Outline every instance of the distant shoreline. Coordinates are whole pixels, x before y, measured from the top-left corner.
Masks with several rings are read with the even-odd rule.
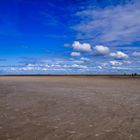
[[[31,76],[44,76],[42,77],[49,76],[53,76],[51,77],[55,76],[59,76],[57,77],[62,76],[67,76],[65,77],[70,76],[84,76],[82,77],[86,76],[90,76],[91,78],[91,76],[96,77],[133,77],[140,78],[140,74],[135,75],[129,74],[12,74],[14,75],[10,74],[9,75],[7,74],[5,75],[0,75],[0,77],[4,77],[2,76],[6,77],[11,76],[9,77],[17,76],[21,77],[24,76],[28,76],[26,77]]]

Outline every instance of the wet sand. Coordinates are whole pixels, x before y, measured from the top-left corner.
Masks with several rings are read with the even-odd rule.
[[[4,77],[0,77],[0,140],[140,140],[140,78],[123,77],[93,76],[92,77],[88,76],[41,76],[10,76]]]

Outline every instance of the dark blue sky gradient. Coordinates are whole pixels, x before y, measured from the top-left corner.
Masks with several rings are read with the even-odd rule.
[[[137,52],[139,53],[140,43],[138,39],[134,40],[129,37],[126,40],[126,37],[123,43],[116,39],[114,44],[107,41],[98,41],[94,38],[94,34],[100,35],[100,31],[93,31],[93,36],[87,37],[87,32],[79,32],[79,28],[77,31],[77,25],[81,27],[81,25],[85,24],[82,18],[77,16],[77,13],[90,10],[95,11],[103,11],[107,9],[114,9],[120,6],[125,8],[131,6],[137,2],[137,0],[0,0],[0,70],[1,74],[6,73],[66,73],[67,70],[69,74],[70,73],[121,73],[125,71],[129,73],[133,71],[140,72],[139,65],[140,67],[139,57],[132,57],[132,53]],[[80,56],[74,57],[70,56],[71,52],[75,52],[77,50],[73,50],[72,45],[75,41],[79,41],[82,43],[89,43],[93,49],[97,45],[110,45],[106,47],[112,48],[111,51],[121,51],[126,54],[130,56],[128,60],[119,60],[112,58],[108,56],[98,55],[95,53],[89,53],[81,52]],[[59,66],[60,70],[55,70],[55,66],[51,69],[42,71],[41,69],[29,70],[19,70],[19,66],[26,67],[28,63],[30,63],[32,59],[36,61],[36,66],[31,67],[42,67],[48,64],[52,65],[58,63],[63,67],[63,71]],[[124,61],[132,61],[131,66],[121,64],[118,69],[113,69],[111,65],[108,64],[107,68],[103,69],[103,63],[109,63],[111,61],[119,61],[120,63],[124,63]],[[73,67],[68,71],[65,65],[69,64],[74,65],[85,66],[92,69],[86,71],[82,71],[78,68]],[[83,57],[91,60],[88,62],[78,62]],[[94,19],[89,17],[88,17],[84,19],[90,22]],[[17,70],[10,70],[13,65]],[[101,65],[102,70],[97,69]],[[25,62],[22,58],[26,58],[26,64]],[[8,68],[3,70],[3,66]],[[133,66],[137,70],[132,70]],[[136,61],[136,64],[133,64],[133,61]],[[122,65],[123,69],[119,69]],[[128,42],[125,45],[125,40]],[[96,17],[96,21],[98,20]],[[93,69],[90,67],[94,67]],[[124,67],[126,68],[124,71]]]

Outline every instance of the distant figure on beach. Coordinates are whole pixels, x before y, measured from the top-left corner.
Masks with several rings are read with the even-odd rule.
[[[132,77],[137,76],[137,73],[132,73]]]

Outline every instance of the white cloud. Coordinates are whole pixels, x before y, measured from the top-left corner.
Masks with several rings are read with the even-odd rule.
[[[76,69],[87,69],[88,67],[84,65],[77,64],[74,64],[70,65],[63,65],[62,67],[66,69],[70,68],[73,69],[73,68]]]
[[[20,66],[14,66],[0,67],[0,71],[15,72],[26,72],[41,71],[63,71],[61,70],[65,71],[69,70],[72,71],[73,69],[77,69],[77,70],[81,69],[85,69],[89,68],[85,65],[75,64],[50,64],[49,66],[47,65],[48,66],[44,65],[40,65],[38,64],[34,65],[30,64],[31,65],[27,66],[29,65],[25,66],[18,67]]]
[[[83,44],[78,41],[74,41],[74,43],[72,45],[73,49],[77,51],[86,52],[91,52],[92,50],[90,44],[86,43],[83,43]]]
[[[132,55],[138,57],[140,56],[140,52],[133,52]]]
[[[110,64],[114,66],[120,65],[124,64],[122,62],[114,61],[110,61]]]
[[[9,71],[46,71],[49,69],[45,67],[35,66],[27,66],[25,67],[9,67],[4,70]]]
[[[127,64],[131,64],[133,62],[126,60],[128,61],[123,61],[123,63]]]
[[[80,56],[80,53],[78,52],[73,52],[72,51],[71,56],[75,57],[76,56]]]
[[[78,63],[79,64],[84,62],[81,60],[73,60],[73,63]]]
[[[37,64],[32,64],[28,63],[30,64],[26,64],[26,66],[32,67],[36,65]]]
[[[73,64],[73,65],[69,67],[73,68],[84,69],[85,69],[89,68],[88,67],[84,65]]]
[[[89,39],[92,40],[97,43],[104,43],[109,44],[113,43],[118,44],[129,44],[136,41],[139,41],[140,31],[140,7],[140,3],[136,3],[134,2],[133,4],[131,3],[123,5],[111,6],[101,9],[96,9],[93,5],[93,8],[91,5],[89,9],[88,6],[86,10],[86,8],[82,11],[77,12],[76,14],[77,18],[80,18],[80,23],[79,23],[73,27],[78,33],[77,38],[85,39]]]
[[[98,54],[100,54],[104,55],[109,54],[110,50],[108,47],[101,45],[97,45],[96,44],[95,49]]]
[[[110,53],[110,56],[117,59],[127,59],[128,57],[128,55],[120,51],[115,52],[117,53]]]
[[[121,70],[138,70],[139,72],[140,68],[138,67],[133,67],[135,68],[131,67],[116,67],[118,66],[114,67],[116,66],[112,67],[112,69]]]
[[[91,60],[85,57],[81,57],[80,60],[83,61],[89,61]]]
[[[103,69],[103,67],[101,66],[97,66],[98,69]]]

